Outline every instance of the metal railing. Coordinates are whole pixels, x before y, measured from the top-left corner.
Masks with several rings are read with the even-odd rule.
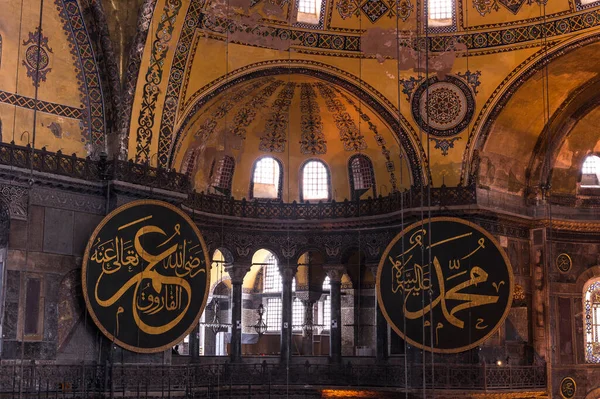
[[[415,187],[402,192],[394,192],[386,196],[357,200],[332,201],[312,203],[308,202],[290,202],[272,201],[237,199],[225,196],[193,192],[191,182],[187,176],[172,170],[152,167],[147,164],[140,164],[130,161],[108,160],[104,155],[97,160],[66,155],[59,151],[55,153],[47,151],[43,148],[34,150],[29,146],[19,146],[13,143],[0,143],[0,164],[25,169],[33,168],[35,171],[97,182],[114,180],[188,194],[185,205],[197,211],[224,216],[270,219],[304,220],[349,218],[363,216],[383,215],[403,209],[417,208],[430,205],[442,207],[471,205],[477,203],[475,184],[463,187]]]
[[[427,389],[496,390],[542,389],[546,387],[546,366],[496,366],[449,364],[428,364],[423,370],[422,365],[412,364],[408,367],[406,380],[404,365],[346,365],[314,364],[292,365],[288,368],[266,362],[261,364],[184,365],[180,366],[124,365],[105,366],[85,365],[0,365],[0,397],[107,397],[120,396],[140,397],[153,396],[170,397],[172,393],[184,394],[188,397],[204,397],[191,393],[243,387],[243,389],[265,390],[275,385],[296,386],[323,386],[368,387],[421,389],[424,381]]]

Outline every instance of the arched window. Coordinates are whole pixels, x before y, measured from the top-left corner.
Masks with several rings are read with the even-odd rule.
[[[350,177],[351,195],[354,200],[358,199],[370,190],[371,190],[370,196],[375,197],[376,195],[376,190],[373,166],[369,158],[363,155],[356,155],[350,158],[349,165]]]
[[[281,164],[275,158],[269,157],[264,157],[255,162],[254,171],[251,182],[250,198],[275,199],[281,199]]]
[[[298,12],[297,21],[300,22],[314,25],[319,24],[320,18],[322,0],[298,0]]]
[[[181,173],[186,175],[189,178],[193,178],[192,173],[194,172],[197,156],[197,152],[194,148],[194,150],[188,150],[185,155],[182,164]]]
[[[282,279],[279,270],[277,262],[276,257],[272,254],[267,258],[264,273],[264,283],[263,292],[282,292]]]
[[[225,155],[218,159],[214,161],[211,170],[211,186],[218,191],[226,195],[230,195],[231,191],[234,170],[235,168],[235,163],[234,158],[230,156]]]
[[[585,310],[584,326],[586,345],[586,362],[591,363],[600,363],[600,279],[595,279],[588,283],[584,289],[584,312]]]
[[[329,276],[326,276],[323,282],[322,286],[322,290],[325,291],[330,291],[331,289],[331,284]]]
[[[582,166],[582,171],[581,186],[588,187],[600,187],[600,157],[593,155],[589,155],[585,160]]]
[[[427,7],[428,25],[432,27],[436,27],[449,26],[453,25],[454,0],[428,0]]]
[[[330,192],[329,173],[324,163],[316,160],[306,162],[302,170],[302,181],[301,200],[328,200],[330,197]]]

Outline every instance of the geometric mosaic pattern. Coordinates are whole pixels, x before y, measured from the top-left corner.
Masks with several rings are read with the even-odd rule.
[[[259,109],[264,108],[268,98],[273,95],[278,88],[285,83],[283,80],[277,79],[259,92],[256,96],[251,97],[242,108],[238,111],[233,120],[233,133],[244,140],[246,137],[246,128],[254,121]]]
[[[412,97],[411,104],[412,115],[416,123],[426,132],[437,137],[451,137],[463,131],[469,124],[474,114],[475,102],[471,89],[462,79],[451,75],[446,75],[445,79],[441,80],[434,76],[420,83]]]
[[[260,151],[281,153],[285,151],[285,144],[287,140],[287,131],[289,123],[289,109],[296,87],[296,83],[288,82],[280,92],[277,98],[272,105],[272,111],[265,125],[265,134],[260,138],[259,149]]]
[[[397,183],[397,179],[395,175],[395,164],[391,157],[391,152],[387,148],[385,138],[379,134],[377,126],[371,121],[369,116],[363,112],[361,108],[354,100],[343,93],[343,92],[336,88],[336,90],[355,110],[359,115],[361,120],[365,121],[369,125],[369,130],[373,133],[376,143],[380,147],[382,155],[385,160],[386,170],[390,177],[390,181],[392,192],[396,192],[398,190]],[[366,142],[363,148],[366,149]]]
[[[82,121],[84,138],[90,143],[95,151],[103,148],[105,132],[104,106],[100,76],[90,38],[77,0],[55,0],[64,31],[70,44],[70,50],[74,61],[79,82],[79,87],[84,107]]]
[[[461,34],[461,42],[470,50],[482,50],[501,46],[514,45],[540,39],[544,36],[548,38],[569,33],[574,33],[600,24],[600,10],[594,9],[583,13],[549,21],[544,24],[538,22],[527,25],[515,27],[509,27],[483,32]],[[288,38],[303,47],[324,50],[341,50],[360,53],[360,37],[355,34],[335,34],[300,31],[284,28],[275,28],[273,34]],[[456,35],[452,34],[430,36],[427,40],[429,50],[433,52],[445,51],[456,43]],[[224,20],[219,22],[219,26],[214,26],[205,22],[202,13],[200,25],[204,30],[215,32],[221,32],[227,26]]]
[[[25,53],[25,58],[21,64],[27,68],[27,76],[31,78],[35,87],[39,87],[40,82],[46,82],[46,76],[52,69],[48,68],[50,60],[49,53],[54,53],[48,44],[48,37],[42,34],[40,27],[36,27],[35,32],[29,32],[29,37],[27,40],[23,40],[23,46],[27,46]]]
[[[39,100],[37,102],[37,110],[41,112],[73,119],[82,120],[83,116],[82,109],[55,103]],[[28,97],[0,90],[0,103],[5,103],[19,107],[33,110],[36,105],[35,99]]]
[[[174,49],[174,54],[165,97],[165,103],[163,108],[159,133],[158,154],[158,167],[168,168],[168,162],[172,147],[173,131],[181,91],[184,80],[186,64],[192,49],[191,48],[199,17],[204,1],[192,0],[188,9],[179,38],[177,45]]]
[[[364,137],[360,132],[355,123],[351,115],[347,112],[344,104],[337,98],[336,94],[331,87],[322,83],[315,83],[321,95],[324,99],[329,112],[333,113],[335,124],[339,131],[340,138],[343,143],[345,151],[357,151],[365,150],[367,147]]]
[[[143,87],[143,92],[140,111],[138,119],[138,124],[136,140],[136,149],[135,162],[141,163],[150,161],[150,148],[153,134],[152,130],[155,122],[155,113],[159,92],[159,87],[162,81],[164,64],[169,48],[169,44],[175,25],[175,21],[183,3],[178,0],[166,0],[151,47],[150,62],[145,77],[145,83]]]
[[[323,131],[323,125],[320,114],[320,108],[316,100],[316,94],[311,84],[307,83],[301,83],[301,101],[300,106],[302,114],[301,119],[301,153],[313,155],[320,154],[326,154],[327,150],[327,143]]]
[[[397,8],[399,18],[405,21],[410,15],[413,9],[413,6],[410,2],[410,0],[403,0],[398,3],[397,0],[365,0],[361,3],[357,0],[338,0],[335,6],[341,18],[346,19],[355,16],[359,17],[361,10],[371,23],[376,23],[382,16],[387,15],[390,19],[396,16],[395,8]]]

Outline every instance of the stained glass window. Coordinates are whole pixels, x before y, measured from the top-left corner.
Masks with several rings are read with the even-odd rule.
[[[264,157],[257,162],[255,166],[253,178],[253,198],[278,198],[279,194],[280,165],[273,157]]]
[[[280,331],[281,327],[281,323],[282,307],[281,298],[267,298],[266,317],[267,331]]]
[[[329,181],[327,168],[322,161],[309,161],[304,165],[303,172],[303,182],[302,191],[304,200],[310,200],[329,199]]]
[[[272,254],[267,258],[264,273],[264,285],[263,292],[282,292],[282,279],[279,270],[277,262],[276,257]]]
[[[585,312],[585,319],[584,321],[586,345],[586,362],[591,363],[600,363],[600,280],[597,280],[590,284],[585,292],[584,302]]]
[[[229,191],[231,190],[233,175],[235,164],[233,157],[227,155],[220,158],[216,164],[213,172],[212,181],[212,186],[216,188]]]

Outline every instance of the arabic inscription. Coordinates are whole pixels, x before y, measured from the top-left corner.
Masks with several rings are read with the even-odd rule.
[[[412,225],[396,236],[386,250],[380,262],[377,277],[378,300],[383,313],[391,327],[409,343],[420,348],[439,353],[457,353],[477,346],[497,330],[507,316],[513,296],[513,281],[512,270],[506,255],[494,238],[479,226],[457,218],[432,218]]]
[[[87,307],[96,324],[110,340],[129,350],[146,353],[162,351],[182,340],[196,324],[205,306],[209,280],[207,250],[201,234],[187,215],[174,206],[158,201],[143,200],[130,203],[114,211],[105,218],[93,233],[87,245],[82,268],[82,286]]]

